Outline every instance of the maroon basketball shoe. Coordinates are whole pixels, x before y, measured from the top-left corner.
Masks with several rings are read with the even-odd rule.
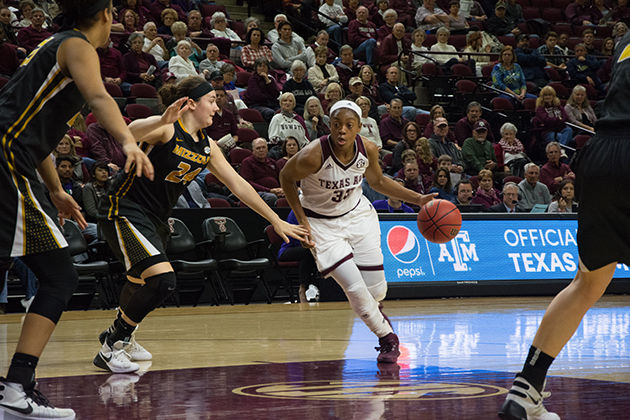
[[[377,362],[382,363],[395,363],[400,355],[399,346],[399,340],[396,334],[392,333],[386,334],[386,336],[379,338],[379,347],[374,348],[380,352],[377,358]]]

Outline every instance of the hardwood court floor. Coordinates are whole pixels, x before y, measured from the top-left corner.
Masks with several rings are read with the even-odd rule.
[[[155,355],[152,362],[143,362],[140,375],[111,375],[101,372],[90,363],[100,346],[96,337],[112,321],[115,311],[78,311],[65,313],[37,368],[41,388],[56,405],[74,407],[80,419],[217,419],[221,418],[258,419],[494,419],[515,371],[519,370],[550,298],[539,298],[480,298],[386,301],[384,307],[400,337],[402,354],[397,366],[382,366],[375,363],[377,339],[354,315],[346,302],[303,305],[287,304],[158,309],[139,328],[136,339]],[[627,396],[630,382],[630,298],[626,296],[606,296],[588,313],[578,331],[553,364],[547,389],[554,393],[546,405],[566,419],[627,419],[630,406]],[[4,373],[15,347],[22,315],[0,315],[0,374]]]

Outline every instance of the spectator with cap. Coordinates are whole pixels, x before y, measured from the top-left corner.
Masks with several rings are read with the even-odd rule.
[[[389,114],[382,119],[379,126],[381,138],[383,139],[384,147],[389,150],[392,150],[398,142],[402,140],[402,129],[409,121],[402,116],[403,110],[402,101],[398,98],[394,98],[390,100]]]
[[[221,71],[226,62],[219,60],[219,50],[217,46],[211,43],[209,43],[206,48],[206,58],[199,63],[199,71],[201,75],[202,73],[207,80],[211,80],[211,74],[216,71]]]
[[[358,6],[356,13],[356,19],[350,22],[348,28],[348,43],[352,46],[354,54],[358,56],[364,55],[366,59],[367,64],[372,65],[374,55],[373,51],[377,44],[376,35],[377,37],[377,27],[372,21],[368,20],[369,12],[365,6]]]
[[[470,175],[475,175],[484,168],[491,171],[495,169],[497,165],[495,152],[491,142],[487,140],[488,127],[484,121],[478,120],[473,127],[472,137],[465,140],[461,151],[466,173]]]
[[[555,194],[559,189],[560,185],[564,179],[570,179],[575,180],[575,175],[568,164],[560,162],[561,154],[561,145],[557,142],[549,142],[545,149],[548,161],[544,164],[540,170],[540,182],[544,183],[548,188],[551,194]]]
[[[539,181],[540,169],[535,163],[531,162],[525,165],[525,178],[518,184],[519,192],[521,199],[520,203],[523,209],[530,212],[535,205],[548,206],[551,202],[551,196],[548,187]]]
[[[377,200],[372,203],[375,210],[379,213],[415,213],[414,209],[409,206],[402,201],[394,197],[388,196],[386,200]],[[395,181],[404,186],[405,182],[399,178],[394,178],[394,182]]]
[[[278,198],[284,197],[284,192],[280,186],[279,177],[279,171],[276,162],[268,156],[268,150],[267,141],[263,138],[255,138],[252,143],[252,155],[243,160],[239,169],[240,175],[255,189],[268,205],[274,207]]]
[[[500,0],[495,4],[495,15],[489,18],[486,22],[486,31],[491,34],[497,36],[516,36],[520,34],[520,30],[518,29],[517,24],[506,16],[506,3]]]
[[[278,68],[285,71],[289,71],[292,63],[296,60],[307,61],[307,57],[305,53],[305,47],[303,41],[296,39],[293,35],[292,25],[288,22],[283,22],[279,24],[278,29],[280,36],[277,42],[272,45],[273,64]]]
[[[494,187],[493,171],[486,169],[479,170],[478,177],[479,185],[475,193],[475,197],[472,199],[472,203],[482,205],[485,210],[489,209],[492,206],[500,203],[501,201],[498,191]]]
[[[177,80],[175,75],[171,72],[167,72],[169,71],[165,72],[161,75],[162,85],[169,83],[175,83],[176,81]]]
[[[505,213],[513,213],[523,211],[519,205],[519,187],[516,183],[512,182],[506,182],[503,187],[502,194],[502,201],[499,203],[489,207],[488,212]]]
[[[448,155],[452,158],[452,165],[450,171],[459,174],[463,173],[464,169],[461,151],[456,143],[448,140],[448,134],[449,128],[447,119],[443,117],[439,117],[434,120],[434,134],[429,138],[429,142],[431,149],[431,151],[434,156]]]
[[[314,49],[315,59],[315,64],[308,69],[308,80],[317,91],[319,93],[324,93],[329,83],[339,82],[339,76],[335,67],[331,64],[327,63],[327,54],[328,48],[324,46],[319,46]]]
[[[305,103],[308,98],[317,94],[310,81],[305,79],[306,71],[306,64],[300,60],[295,60],[291,65],[291,73],[293,77],[285,82],[282,89],[283,93],[290,92],[294,95],[296,103],[295,112],[301,115],[304,111]]]
[[[350,79],[349,83],[349,87],[350,93],[344,99],[348,100],[355,102],[358,97],[363,96],[364,89],[364,85],[360,77],[356,76]]]
[[[244,95],[244,100],[248,107],[258,110],[266,121],[270,122],[279,106],[277,99],[280,93],[273,78],[269,74],[269,63],[266,59],[262,58],[255,61],[255,71],[249,79],[247,90]]]
[[[476,101],[472,101],[467,106],[466,115],[459,120],[455,125],[454,133],[458,143],[461,147],[465,140],[472,137],[474,125],[479,121],[482,121],[487,130],[487,138],[490,142],[494,142],[494,138],[490,124],[485,119],[481,118],[482,114],[482,108],[480,103]]]

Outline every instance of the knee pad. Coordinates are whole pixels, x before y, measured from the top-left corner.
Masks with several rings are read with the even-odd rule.
[[[29,255],[21,257],[22,261],[28,266],[38,279],[39,283],[39,287],[29,311],[45,317],[51,320],[52,322],[57,323],[63,311],[67,305],[78,284],[78,275],[72,263],[71,257],[67,248],[63,248],[52,251],[39,254]]]
[[[146,286],[155,291],[157,295],[160,299],[160,302],[166,298],[175,291],[176,287],[176,276],[173,271],[169,271],[153,276],[145,278]]]

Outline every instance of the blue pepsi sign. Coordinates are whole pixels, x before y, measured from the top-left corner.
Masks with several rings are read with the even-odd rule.
[[[463,284],[470,282],[474,283],[490,280],[572,279],[578,267],[577,234],[577,221],[564,219],[545,219],[503,220],[464,220],[459,234],[451,241],[445,244],[437,244],[427,241],[419,232],[415,220],[380,220],[381,237],[387,283],[453,281]],[[629,277],[630,269],[620,263],[615,274],[619,277]]]

